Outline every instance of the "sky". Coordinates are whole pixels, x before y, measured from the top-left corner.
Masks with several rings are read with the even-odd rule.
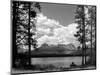
[[[55,45],[62,44],[66,45],[72,43],[77,47],[79,45],[79,41],[78,43],[77,38],[74,37],[74,35],[77,31],[76,26],[77,28],[77,24],[75,23],[74,22],[74,14],[75,6],[71,5],[66,5],[54,4],[40,3],[40,4],[42,8],[41,7],[42,11],[41,9],[42,12],[38,13],[36,19],[37,20],[36,24],[36,28],[37,32],[36,31],[36,36],[33,36],[34,39],[34,37],[36,38],[38,43],[38,47],[39,47],[43,46],[41,45],[45,43],[49,45]]]
[[[42,8],[41,7],[43,14],[46,14],[44,15],[48,16],[48,18],[55,19],[59,21],[62,25],[67,25],[72,23],[73,21],[74,23],[74,14],[76,6],[76,5],[62,4],[46,3],[42,3],[40,4]]]

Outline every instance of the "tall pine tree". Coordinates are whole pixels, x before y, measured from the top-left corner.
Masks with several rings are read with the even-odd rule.
[[[85,10],[83,5],[78,5],[76,9],[75,16],[75,20],[77,21],[74,21],[78,24],[77,29],[78,29],[77,33],[73,36],[77,37],[79,42],[80,42],[82,49],[82,65],[86,64],[85,63],[85,59],[84,61],[85,57],[84,59],[85,51],[85,46],[86,48],[85,41]]]
[[[96,64],[96,7],[94,6],[89,6],[87,7],[88,11],[88,20],[86,20],[86,23],[90,28],[89,32],[90,31],[89,33],[91,38],[90,39],[90,44],[91,42],[90,46],[91,50],[90,56],[91,54],[90,58],[91,56],[91,62],[90,60],[91,64]]]
[[[30,53],[32,49],[35,49],[36,47],[36,40],[31,37],[34,36],[36,31],[35,21],[34,17],[35,19],[37,12],[35,9],[38,9],[40,12],[41,7],[40,7],[39,3],[24,2],[20,1],[14,1],[12,2],[13,14],[12,18],[13,20],[13,46],[14,44],[12,53],[13,55],[13,62],[12,60],[13,68],[15,64],[17,59],[18,54],[21,53],[21,54],[28,50],[29,54],[29,66],[31,63],[31,59],[30,57],[31,53]],[[22,63],[26,62],[23,60],[22,60],[23,61]]]

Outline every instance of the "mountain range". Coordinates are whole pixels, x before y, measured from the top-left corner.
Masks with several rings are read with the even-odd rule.
[[[30,53],[35,54],[70,54],[76,51],[76,47],[71,43],[70,44],[64,45],[65,44],[54,45],[48,46],[47,44],[43,44],[43,45]]]

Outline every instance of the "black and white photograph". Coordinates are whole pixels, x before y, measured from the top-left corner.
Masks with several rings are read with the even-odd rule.
[[[95,70],[96,68],[96,6],[94,5],[84,5],[76,4],[58,3],[42,2],[30,1],[12,0],[11,3],[11,42],[12,40],[11,45],[12,45],[11,50],[11,73],[14,74],[40,73],[51,72],[75,71],[86,70]]]

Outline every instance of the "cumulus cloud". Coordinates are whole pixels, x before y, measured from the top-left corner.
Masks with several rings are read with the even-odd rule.
[[[65,44],[73,43],[76,47],[79,43],[75,37],[74,36],[75,32],[76,34],[77,29],[76,28],[77,24],[73,23],[66,26],[60,24],[59,21],[53,20],[55,19],[50,19],[46,16],[41,13],[37,15],[36,19],[37,21],[36,26],[37,34],[36,32],[36,36],[38,43],[39,48],[42,44],[47,43],[48,45],[52,45]]]
[[[54,28],[52,29],[62,27],[62,25],[60,25],[58,21],[52,19],[48,19],[46,15],[45,17],[41,12],[40,14],[38,14],[36,18],[37,20],[37,27],[46,28],[44,29],[49,28]]]

